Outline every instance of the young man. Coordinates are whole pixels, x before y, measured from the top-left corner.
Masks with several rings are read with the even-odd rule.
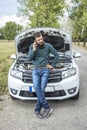
[[[58,54],[56,50],[51,44],[47,43],[43,40],[43,37],[41,33],[38,32],[34,35],[35,39],[34,43],[30,45],[29,49],[28,58],[29,60],[33,60],[33,65],[32,76],[33,84],[37,97],[37,101],[35,111],[35,115],[36,117],[41,119],[44,118],[48,117],[52,112],[52,109],[48,103],[45,97],[45,89],[48,81],[50,70],[50,69],[54,69],[54,68],[58,62],[59,55]],[[51,64],[49,64],[49,56],[51,52],[54,56],[53,63]],[[42,106],[44,109],[44,113],[43,115],[40,113]]]

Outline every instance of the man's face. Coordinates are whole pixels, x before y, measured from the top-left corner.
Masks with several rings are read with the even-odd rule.
[[[40,36],[35,38],[36,41],[38,45],[43,45],[44,41],[43,43],[43,38],[41,34]]]

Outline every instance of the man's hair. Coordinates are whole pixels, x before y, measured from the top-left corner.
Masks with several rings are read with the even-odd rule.
[[[37,37],[39,37],[43,34],[40,32],[36,32],[36,34],[35,32],[33,36],[36,38]]]

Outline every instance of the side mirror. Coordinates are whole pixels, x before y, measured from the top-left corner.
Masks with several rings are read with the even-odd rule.
[[[13,54],[9,57],[14,60],[17,58],[15,54]]]
[[[80,58],[81,56],[81,54],[79,53],[74,53],[73,57],[76,58]]]

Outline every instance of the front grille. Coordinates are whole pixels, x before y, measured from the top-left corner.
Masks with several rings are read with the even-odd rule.
[[[60,82],[62,79],[62,75],[60,71],[56,70],[52,71],[51,71],[49,76],[48,83],[53,83]],[[22,81],[26,83],[32,83],[32,71],[28,71],[30,72],[23,72],[23,76]]]
[[[53,83],[60,82],[62,79],[62,75],[61,71],[55,70],[53,71],[51,71],[49,77],[48,83]]]
[[[32,72],[31,71],[29,72],[23,72],[23,76],[22,81],[26,83],[32,83]]]
[[[64,90],[58,90],[60,91],[50,92],[45,92],[45,96],[48,97],[59,97],[67,95],[66,94]],[[19,96],[26,97],[37,97],[35,92],[23,91],[21,91],[19,95]]]

